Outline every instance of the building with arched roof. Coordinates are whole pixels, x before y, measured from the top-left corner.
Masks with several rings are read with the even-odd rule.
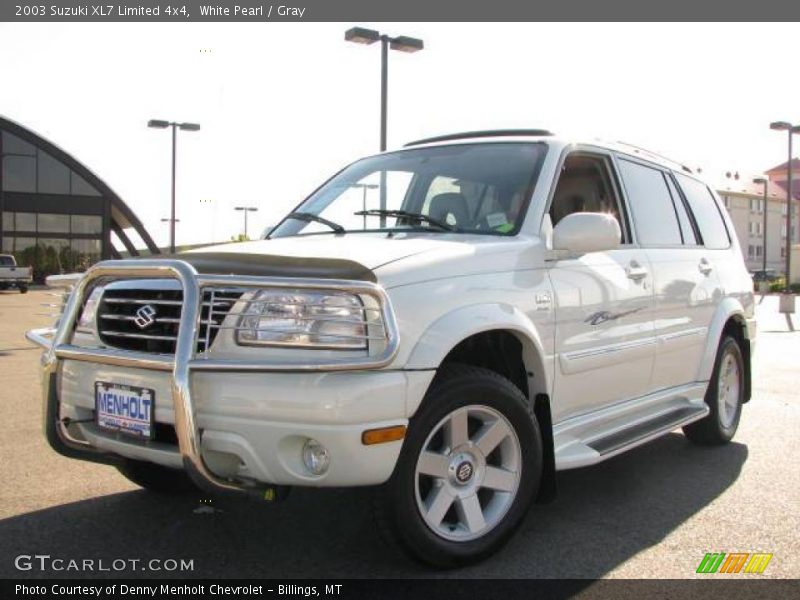
[[[69,154],[30,130],[8,119],[0,117],[0,156],[2,163],[0,170],[0,244],[3,253],[14,254],[19,264],[33,267],[35,278],[39,280],[52,273],[80,271],[101,259],[120,257],[118,247],[137,257],[143,244],[151,254],[159,253],[158,248],[136,215],[108,185]]]

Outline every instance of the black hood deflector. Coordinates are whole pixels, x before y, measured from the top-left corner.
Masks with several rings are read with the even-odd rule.
[[[372,270],[357,262],[343,259],[308,257],[280,256],[276,255],[226,252],[192,252],[165,256],[163,258],[180,260],[191,264],[200,274],[213,275],[233,275],[296,278],[341,279],[376,282],[377,278]]]

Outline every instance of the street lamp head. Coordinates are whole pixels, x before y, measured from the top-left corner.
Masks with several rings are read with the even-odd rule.
[[[380,40],[380,33],[377,31],[360,27],[353,27],[345,32],[345,40],[351,42],[369,45]]]
[[[200,129],[200,125],[195,123],[180,123],[178,126],[180,130],[187,131],[199,131]]]
[[[767,179],[760,177],[758,177],[753,179],[753,183],[758,184],[764,185],[768,183]]]
[[[258,207],[252,207],[238,206],[233,208],[235,209],[233,210],[240,211],[244,211],[253,212],[258,211]]]
[[[770,129],[779,131],[788,130],[792,128],[791,124],[785,121],[778,121],[770,123]]]
[[[424,44],[422,40],[405,36],[399,36],[391,39],[390,44],[391,49],[408,53],[413,53],[421,50],[424,48]]]
[[[162,128],[160,129],[166,128],[170,126],[170,122],[163,120],[152,119],[148,121],[148,127],[155,128]]]

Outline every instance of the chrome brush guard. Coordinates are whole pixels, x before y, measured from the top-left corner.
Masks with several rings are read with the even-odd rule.
[[[175,259],[145,259],[133,261],[104,261],[91,268],[76,284],[69,298],[56,330],[38,329],[26,334],[29,340],[46,348],[42,358],[43,374],[44,428],[48,441],[57,452],[72,457],[116,465],[120,457],[98,450],[89,444],[70,435],[61,418],[59,392],[57,386],[59,371],[63,360],[77,360],[109,365],[172,372],[171,387],[178,447],[186,471],[195,483],[210,491],[262,491],[257,485],[217,477],[207,466],[202,457],[200,436],[191,389],[192,371],[237,372],[297,372],[376,369],[388,365],[396,354],[399,343],[397,328],[387,295],[381,287],[371,282],[334,279],[268,278],[241,276],[200,274],[187,262]],[[280,363],[259,361],[223,360],[197,356],[197,343],[200,326],[202,296],[206,288],[233,287],[254,290],[262,288],[282,288],[345,291],[372,298],[376,301],[382,322],[384,347],[378,355],[318,363]],[[146,278],[167,278],[177,280],[183,289],[183,302],[174,356],[103,348],[86,348],[71,344],[75,326],[91,284],[99,278],[127,279]]]

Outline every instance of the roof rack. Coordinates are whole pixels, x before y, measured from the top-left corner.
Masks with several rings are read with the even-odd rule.
[[[475,131],[449,134],[413,141],[405,144],[404,147],[408,147],[430,143],[456,140],[474,138],[499,137],[518,136],[553,136],[552,132],[542,129],[507,129],[503,130],[495,130]]]
[[[637,153],[649,155],[678,166],[684,171],[693,175],[692,169],[681,163],[665,156],[635,145],[621,141],[617,141],[617,144],[631,148]]]

